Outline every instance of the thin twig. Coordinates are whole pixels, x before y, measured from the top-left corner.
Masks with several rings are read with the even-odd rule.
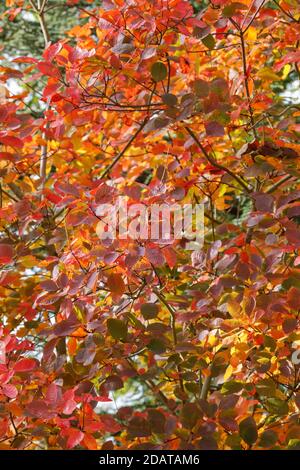
[[[109,174],[109,173],[112,169],[117,163],[128,149],[145,126],[148,121],[147,117],[142,123],[135,133],[124,147],[121,152],[117,155],[110,165],[105,169],[100,177],[101,178],[103,178]]]
[[[210,156],[206,150],[192,130],[191,131],[190,127],[186,126],[185,128],[190,135],[201,150],[204,155],[211,165],[227,173],[228,174],[240,184],[245,190],[249,194],[250,190],[244,181],[237,175],[232,171],[216,161],[215,159]]]

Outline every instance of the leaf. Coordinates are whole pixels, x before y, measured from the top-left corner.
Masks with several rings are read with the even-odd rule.
[[[156,267],[162,266],[165,262],[165,259],[163,254],[159,248],[154,248],[146,247],[145,255],[150,262],[151,263]]]
[[[64,434],[67,438],[67,448],[70,449],[74,448],[75,447],[79,444],[80,444],[84,437],[84,433],[78,429],[72,428],[68,428]]]
[[[101,386],[101,393],[108,395],[108,392],[118,390],[123,388],[124,386],[122,379],[119,376],[115,375],[110,375]]]
[[[277,415],[278,416],[283,416],[289,413],[289,407],[287,402],[276,397],[271,397],[267,399],[267,405],[271,413],[273,413]]]
[[[51,63],[49,62],[39,62],[37,65],[38,68],[41,73],[47,76],[49,76],[55,78],[59,78],[60,76],[59,70]]]
[[[224,381],[227,381],[231,376],[234,370],[234,369],[230,363],[226,370],[224,374]]]
[[[152,65],[151,70],[151,75],[154,81],[157,82],[163,81],[167,76],[168,72],[167,71],[167,67],[161,62],[156,62]]]
[[[162,95],[162,101],[167,105],[171,107],[176,106],[177,102],[178,101],[176,96],[170,93],[167,93]]]
[[[13,136],[0,136],[0,143],[2,143],[4,145],[9,146],[15,148],[19,148],[19,149],[23,147],[23,141],[17,137]]]
[[[198,80],[195,80],[194,85],[193,83],[195,94],[200,98],[205,98],[209,93],[209,84],[205,81],[200,79],[196,79]]]
[[[235,15],[238,11],[242,9],[243,10],[247,8],[243,3],[235,2],[233,2],[228,5],[226,5],[222,11],[222,16],[230,18],[231,17]]]
[[[67,320],[62,320],[62,321],[55,324],[53,329],[53,333],[57,336],[63,336],[61,337],[67,336],[74,332],[80,325],[80,323],[75,315],[74,316],[70,316]]]
[[[141,312],[143,316],[145,319],[149,319],[156,318],[158,314],[159,310],[159,306],[157,304],[151,303],[146,303],[141,306]]]
[[[23,358],[25,359],[20,359],[14,366],[14,371],[17,372],[28,372],[33,370],[36,369],[38,364],[36,360],[35,359],[27,358]]]
[[[118,319],[112,318],[111,318],[107,320],[107,324],[108,330],[110,334],[114,339],[121,340],[126,340],[128,332],[128,328],[126,323],[123,321]]]
[[[75,396],[74,391],[71,389],[64,393],[62,400],[62,404],[63,406],[62,410],[65,415],[71,415],[76,408],[77,407],[77,403],[74,398]]]
[[[259,211],[266,212],[273,212],[274,203],[274,199],[272,195],[261,193],[257,193],[253,195],[255,202],[256,209]]]
[[[82,443],[88,450],[97,450],[98,448],[97,442],[95,438],[92,434],[89,434],[85,433],[84,436]]]
[[[287,299],[289,306],[295,310],[299,310],[300,308],[300,289],[295,287],[291,287],[288,292]]]
[[[165,352],[166,351],[166,347],[165,342],[160,339],[156,338],[152,338],[148,345],[148,349],[154,353],[159,354],[161,354]]]
[[[211,50],[215,48],[215,44],[216,44],[215,40],[212,34],[208,34],[208,35],[201,39],[202,43],[209,49]]]
[[[28,415],[34,417],[34,418],[47,419],[52,419],[56,414],[55,412],[50,410],[49,407],[44,401],[40,400],[34,400],[27,406],[26,411]]]
[[[189,429],[192,429],[196,424],[198,420],[198,419],[202,417],[202,414],[198,406],[194,403],[188,403],[184,405],[182,409],[181,416],[183,426]]]
[[[230,381],[225,383],[224,383],[221,390],[224,394],[234,393],[238,393],[240,391],[244,388],[244,386],[242,382],[234,381]]]
[[[107,285],[109,289],[112,293],[113,294],[117,296],[120,296],[125,292],[126,288],[122,275],[119,273],[113,273],[108,276],[107,283]]]
[[[144,128],[144,133],[149,132],[161,129],[165,127],[170,123],[170,119],[168,117],[161,115],[154,115],[147,123],[145,127]]]
[[[220,137],[224,136],[225,133],[224,128],[222,125],[215,121],[213,121],[211,122],[205,123],[205,127],[207,136],[216,137]]]
[[[274,446],[276,443],[278,439],[278,437],[275,431],[271,430],[267,430],[263,432],[260,437],[259,444],[260,446],[265,448]]]
[[[2,264],[6,264],[11,262],[13,258],[13,247],[10,245],[1,243],[0,246],[0,263]]]
[[[2,385],[2,391],[7,397],[11,399],[16,398],[18,394],[18,390],[17,389],[14,385],[10,384],[4,384],[6,385]]]
[[[297,323],[298,323],[296,318],[291,318],[284,320],[282,327],[283,331],[287,334],[289,334],[297,328]]]
[[[54,281],[50,280],[46,280],[46,281],[41,282],[40,287],[41,285],[41,288],[49,292],[54,292],[58,290],[58,286],[57,285]]]
[[[239,431],[240,435],[245,442],[249,445],[252,445],[257,441],[258,435],[256,424],[253,418],[252,417],[248,417],[243,420],[239,423]]]
[[[152,57],[156,54],[156,47],[152,46],[149,46],[143,50],[141,58],[144,60],[146,60]]]

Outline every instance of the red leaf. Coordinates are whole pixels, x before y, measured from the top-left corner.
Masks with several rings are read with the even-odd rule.
[[[62,48],[62,44],[60,43],[56,43],[46,47],[48,48],[44,51],[43,56],[48,62],[52,61],[57,54],[59,53]]]
[[[6,152],[0,152],[0,159],[12,161],[14,160],[14,155],[12,153]]]
[[[107,284],[107,285],[110,291],[117,296],[121,296],[125,291],[126,287],[121,274],[119,273],[113,273],[108,277]]]
[[[165,261],[165,259],[160,249],[158,248],[149,248],[147,247],[145,251],[146,256],[149,261],[156,267],[158,267],[164,265]]]
[[[0,138],[0,142],[4,145],[5,145],[17,148],[22,148],[23,146],[23,141],[17,137],[11,136],[3,136],[1,137]]]
[[[46,398],[48,402],[52,405],[56,403],[58,399],[59,395],[60,387],[58,387],[55,383],[51,383],[48,388],[46,394]]]
[[[37,361],[34,359],[29,358],[25,358],[20,360],[14,365],[14,371],[17,372],[27,372],[33,370],[37,367]]]
[[[2,390],[4,394],[5,395],[9,398],[15,398],[18,394],[17,388],[13,385],[11,384],[7,384],[2,386]]]
[[[50,411],[48,406],[44,401],[40,400],[34,400],[28,405],[26,410],[29,415],[36,418],[45,419],[50,419],[54,417],[55,413],[52,411]]]
[[[297,328],[297,319],[295,318],[287,318],[283,323],[282,328],[285,334],[289,334]]]
[[[13,62],[20,63],[18,62],[23,63],[36,63],[37,61],[38,60],[30,57],[23,56],[19,56],[21,57],[18,57],[14,59],[13,58]]]
[[[41,282],[40,285],[42,289],[47,291],[50,292],[54,292],[58,290],[58,286],[57,285],[54,281],[51,280],[48,280]]]
[[[256,209],[259,211],[266,212],[272,212],[273,210],[274,203],[274,199],[272,195],[263,193],[258,193],[253,196],[254,197]]]
[[[300,309],[300,289],[293,287],[291,287],[288,292],[287,298],[288,302],[288,303],[293,309],[298,310]]]
[[[84,437],[83,442],[82,442],[85,447],[89,450],[97,450],[97,448],[98,448],[96,439],[90,434],[85,434]]]
[[[59,78],[60,76],[59,70],[49,62],[39,62],[37,65],[38,68],[42,74],[55,78]]]
[[[13,249],[11,245],[7,244],[0,244],[0,262],[1,264],[5,264],[11,262],[13,257]]]
[[[83,432],[82,432],[78,429],[73,428],[69,428],[63,433],[68,437],[67,442],[67,448],[72,449],[70,448],[74,448],[77,445],[83,440],[84,436]]]
[[[75,409],[77,405],[77,403],[72,399],[70,399],[64,404],[63,413],[67,415],[71,415]]]

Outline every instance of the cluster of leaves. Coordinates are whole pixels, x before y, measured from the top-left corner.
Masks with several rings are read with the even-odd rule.
[[[273,449],[300,448],[300,424],[299,365],[291,360],[295,345],[299,344],[300,280],[300,234],[297,219],[300,214],[299,123],[300,107],[275,93],[276,85],[299,74],[299,17],[296,0],[265,1],[261,0],[212,0],[196,13],[187,0],[103,0],[101,7],[80,10],[81,23],[71,28],[59,42],[49,42],[43,10],[48,2],[30,3],[40,21],[45,47],[42,57],[20,57],[0,68],[1,92],[0,115],[1,233],[0,250],[1,340],[6,350],[6,361],[0,365],[0,448],[171,449]],[[206,235],[203,250],[191,252],[185,249],[185,240],[100,240],[96,231],[101,203],[114,203],[119,195],[126,196],[128,204],[189,203],[206,202]],[[132,383],[140,383],[147,398],[137,406],[122,406],[107,414],[103,404]],[[44,83],[40,98],[44,111],[40,117],[32,114],[29,107],[32,82]],[[28,2],[6,0],[10,14],[19,14]],[[10,91],[11,79],[23,85],[23,91],[17,94]],[[68,0],[66,4],[76,6],[77,0]]]

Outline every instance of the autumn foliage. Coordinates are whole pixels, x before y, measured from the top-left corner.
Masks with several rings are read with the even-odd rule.
[[[299,6],[297,0],[255,0],[195,2],[184,0],[103,0],[100,9],[91,2],[66,1],[66,7],[75,8],[82,21],[56,43],[50,42],[45,15],[48,1],[7,0],[6,22],[29,11],[38,19],[45,44],[43,56],[11,57],[11,63],[0,67],[0,227],[1,299],[0,338],[6,354],[0,365],[0,449],[283,449],[300,447],[300,367],[291,357],[300,345],[299,317],[300,307],[300,215],[299,104],[285,95],[287,85],[299,81]],[[186,251],[183,239],[166,245],[162,240],[125,240],[101,241],[96,233],[98,205],[115,202],[119,195],[126,196],[128,204],[187,203],[205,202],[205,241],[202,251]],[[38,111],[29,104],[33,84],[38,84]],[[138,401],[126,399],[131,390],[141,391]],[[114,404],[119,396],[124,405]]]

